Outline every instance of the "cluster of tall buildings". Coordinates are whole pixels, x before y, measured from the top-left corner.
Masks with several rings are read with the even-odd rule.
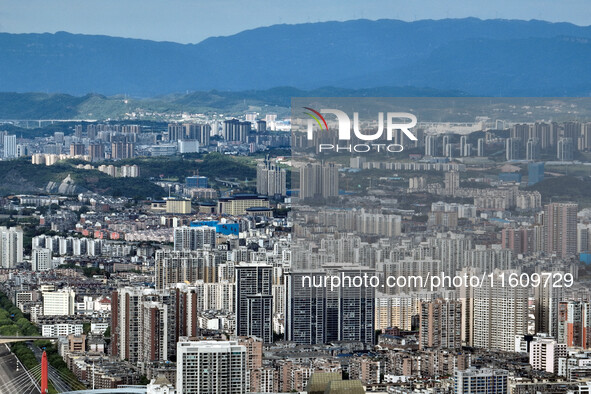
[[[216,150],[222,152],[245,153],[264,150],[268,147],[278,147],[287,146],[290,141],[286,132],[269,133],[267,129],[268,122],[272,125],[271,129],[275,129],[275,121],[257,120],[257,114],[250,114],[245,121],[237,119],[227,119],[223,121],[211,121],[170,123],[162,130],[157,130],[141,125],[88,123],[74,126],[74,133],[69,136],[67,132],[59,131],[54,133],[53,137],[47,138],[22,139],[17,142],[17,136],[3,132],[0,138],[3,158],[10,159],[30,155],[34,164],[52,165],[59,160],[76,158],[92,162],[127,159],[142,155],[157,156],[169,156],[178,154],[197,153],[209,150],[211,145],[218,144]],[[267,119],[274,119],[277,117],[268,114]],[[221,141],[211,140],[213,135]]]
[[[286,276],[286,324],[285,331],[287,340],[300,344],[318,344],[336,341],[348,341],[359,342],[370,345],[374,342],[375,336],[374,325],[375,303],[375,289],[370,286],[361,286],[357,287],[352,284],[344,285],[333,289],[320,285],[328,274],[342,278],[372,274],[374,271],[366,267],[359,266],[325,265],[322,269],[310,270],[302,269],[295,270]]]
[[[377,212],[372,212],[363,208],[359,209],[343,210],[325,208],[322,208],[304,213],[318,222],[318,225],[327,228],[334,228],[339,231],[346,231],[366,235],[378,235],[386,237],[392,237],[399,236],[402,232],[402,217],[396,214]]]
[[[543,252],[550,256],[566,259],[574,256],[581,251],[581,247],[586,250],[589,246],[586,242],[581,246],[585,240],[584,233],[586,227],[578,224],[577,214],[579,205],[575,203],[550,203],[545,206],[543,211],[538,216],[537,222],[529,226],[513,227],[508,227],[501,230],[501,243],[504,248],[510,249],[517,254],[531,254],[537,252]]]
[[[583,151],[591,149],[591,123],[575,122],[554,122],[546,123],[541,121],[529,124],[515,124],[509,130],[509,135],[504,141],[505,157],[506,161],[517,160],[540,161],[542,154],[550,154],[560,161],[572,161],[576,151]],[[484,157],[486,147],[494,139],[488,132],[486,137],[472,140],[467,135],[443,134],[445,135],[429,134],[424,137],[424,155],[430,157],[468,157],[473,156]]]
[[[261,195],[272,196],[287,196],[287,172],[285,168],[282,168],[276,163],[271,162],[267,157],[264,162],[257,165],[257,172],[256,185],[257,193]]]
[[[32,246],[33,252],[38,249],[47,249],[52,256],[64,256],[68,255],[75,256],[99,256],[105,248],[105,243],[102,239],[84,238],[73,237],[71,236],[67,237],[55,235],[53,236],[45,235],[41,235],[32,238]]]
[[[111,354],[122,360],[127,360],[132,363],[143,366],[147,365],[154,361],[167,360],[176,353],[176,343],[180,334],[176,325],[174,295],[174,291],[156,291],[148,289],[125,287],[113,292],[111,298],[111,329],[112,335]]]
[[[164,139],[170,142],[189,140],[196,140],[200,146],[207,146],[210,144],[211,126],[207,124],[185,123],[186,124],[175,123],[168,125],[168,129]]]
[[[183,227],[176,227],[173,232],[174,236],[174,251],[191,250],[195,250],[202,249],[206,247],[215,248],[216,242],[216,228],[207,226],[193,227],[181,226]]]
[[[223,124],[223,136],[226,141],[235,142],[247,142],[249,134],[250,134],[252,125],[251,122],[245,121],[241,121],[237,119],[232,119],[228,120],[225,120]]]
[[[337,197],[339,193],[339,177],[338,166],[334,163],[310,163],[300,168],[299,173],[299,196],[301,199],[316,198],[326,198]]]
[[[187,282],[192,283],[198,280],[203,280],[207,282],[213,282],[217,280],[218,269],[223,257],[223,251],[202,249],[198,250],[183,249],[179,250],[162,249],[156,252],[155,261],[155,283],[157,289],[163,289],[173,284]]]
[[[105,173],[113,177],[130,178],[134,178],[139,177],[140,173],[139,166],[135,165],[125,165],[118,167],[111,165],[100,165],[97,169],[101,172]],[[83,167],[86,168],[91,165],[87,165]]]
[[[510,131],[510,136],[506,141],[506,160],[518,160],[525,159],[531,161],[536,161],[540,160],[541,152],[551,149],[555,149],[555,156],[558,161],[573,161],[575,151],[581,151],[591,149],[591,123],[571,122],[560,123],[554,122],[548,123],[540,122],[536,122],[532,124],[517,124],[512,127]]]
[[[453,135],[447,134],[442,135],[431,134],[424,136],[424,155],[430,157],[446,157],[450,158],[457,157],[484,156],[484,139],[482,138],[477,139],[476,144],[469,142],[469,137],[465,135],[460,135],[458,142],[452,142]]]
[[[33,145],[31,149],[32,153],[32,164],[54,165],[56,161],[71,158],[77,158],[92,162],[103,161],[107,159],[118,160],[136,157],[138,143],[147,142],[142,139],[141,126],[135,125],[87,124],[85,128],[81,125],[76,125],[74,134],[66,136],[63,132],[55,132],[52,141],[46,142],[39,146]]]
[[[457,393],[508,392],[512,372],[499,368],[471,368],[471,364],[495,364],[498,354],[515,358],[510,367],[535,377],[571,368],[567,374],[591,374],[568,361],[572,348],[591,349],[591,294],[574,280],[573,289],[545,284],[531,286],[533,275],[579,276],[581,256],[591,251],[591,212],[580,212],[577,202],[543,202],[540,192],[520,189],[521,167],[503,165],[501,176],[477,175],[467,181],[487,183],[486,187],[462,187],[461,174],[477,160],[450,161],[455,157],[484,156],[488,143],[495,144],[508,161],[527,158],[529,184],[539,183],[545,174],[541,157],[555,148],[560,160],[571,160],[575,146],[588,150],[586,123],[514,125],[507,138],[442,135],[425,135],[425,161],[417,154],[402,162],[370,161],[363,157],[350,158],[350,169],[331,162],[306,162],[297,168],[293,201],[277,202],[288,195],[286,169],[268,158],[257,163],[257,194],[233,194],[202,205],[206,210],[192,216],[191,200],[177,198],[151,202],[150,213],[130,214],[125,224],[112,217],[93,220],[97,227],[124,233],[149,217],[141,228],[162,227],[168,238],[159,245],[139,245],[126,255],[125,265],[134,269],[133,274],[117,272],[120,267],[97,258],[108,246],[98,239],[43,235],[33,238],[31,257],[32,277],[50,276],[58,261],[71,257],[110,273],[102,284],[111,292],[111,355],[150,377],[174,369],[177,393],[230,393],[300,391],[322,386],[360,389],[361,382],[371,390],[405,391],[404,382],[430,378],[434,389]],[[74,137],[56,136],[61,148],[70,145],[70,155],[121,158],[133,156],[147,138],[135,127],[99,130],[91,126],[76,128]],[[209,124],[171,123],[155,146],[184,142],[207,146],[214,131]],[[79,309],[72,288],[43,290],[42,315],[72,317]],[[0,228],[0,249],[2,268],[13,268],[23,261],[23,233],[18,229]],[[252,116],[245,121],[227,119],[216,133],[233,147],[254,143]],[[352,192],[350,173],[365,176],[364,170],[383,171],[385,176],[373,177],[369,194]],[[188,189],[208,189],[208,178],[196,175],[185,179]],[[273,217],[274,207],[293,209],[289,218]],[[400,185],[402,171],[410,171],[408,190]],[[47,332],[62,332],[59,323],[48,322]],[[21,305],[33,302],[33,297],[19,291]],[[358,383],[339,383],[343,371]],[[256,133],[266,131],[265,121],[256,123]],[[74,324],[63,329],[69,334],[80,332]],[[73,225],[80,230],[94,225],[81,222]],[[527,351],[531,368],[523,366],[524,355]],[[330,203],[321,207],[313,204],[324,200]],[[318,370],[328,375],[312,378]],[[437,175],[439,183],[426,183]]]

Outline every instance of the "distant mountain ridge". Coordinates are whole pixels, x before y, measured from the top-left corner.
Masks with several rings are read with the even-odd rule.
[[[486,20],[469,18],[406,22],[393,20],[330,22],[289,25],[277,25],[249,30],[227,37],[211,37],[195,45],[101,36],[80,35],[61,32],[54,34],[16,34],[0,33],[0,91],[29,92],[59,92],[77,95],[96,93],[108,95],[123,94],[145,97],[175,92],[221,90],[231,91],[262,90],[280,86],[290,86],[301,89],[315,89],[327,86],[356,89],[386,86],[414,86],[420,88],[463,91],[471,95],[588,96],[591,92],[591,73],[586,71],[591,63],[591,27],[581,27],[566,23],[552,23],[540,21]]]

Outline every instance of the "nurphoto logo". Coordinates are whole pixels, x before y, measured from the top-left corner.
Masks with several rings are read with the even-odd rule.
[[[401,134],[413,141],[417,141],[417,137],[409,130],[417,125],[417,119],[414,114],[403,112],[386,112],[386,116],[385,138],[384,135],[384,112],[378,112],[377,121],[377,130],[369,134],[367,128],[361,129],[359,119],[359,112],[353,112],[353,121],[344,111],[336,109],[324,109],[316,110],[310,107],[302,107],[309,112],[304,113],[309,116],[307,124],[307,140],[313,140],[316,126],[321,131],[329,131],[328,123],[323,115],[326,114],[335,116],[338,123],[338,141],[350,141],[352,137],[351,128],[355,137],[362,141],[375,141],[379,140],[392,141],[396,138],[396,131],[400,130]],[[319,145],[319,151],[350,152],[356,152],[360,153],[367,152],[371,150],[393,152],[402,152],[403,146],[399,143],[394,143],[390,144],[380,143],[368,144],[366,143],[351,145],[328,144],[324,143]]]

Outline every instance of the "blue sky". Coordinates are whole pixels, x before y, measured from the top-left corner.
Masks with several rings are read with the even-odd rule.
[[[341,0],[213,0],[206,1],[198,0],[0,0],[0,31],[14,33],[48,32],[65,31],[74,33],[97,34],[186,43],[195,43],[211,36],[230,35],[248,29],[282,23],[299,23],[366,18],[371,20],[384,18],[406,20],[475,17],[486,19],[496,18],[515,19],[538,19],[552,21],[569,22],[580,25],[591,25],[591,2],[584,0],[462,0],[455,1],[435,0],[367,0],[363,1]]]

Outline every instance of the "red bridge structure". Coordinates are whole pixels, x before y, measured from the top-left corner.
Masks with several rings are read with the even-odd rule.
[[[47,394],[48,392],[48,365],[47,356],[45,351],[44,350],[42,355],[41,362],[41,371],[40,392],[42,394]]]

